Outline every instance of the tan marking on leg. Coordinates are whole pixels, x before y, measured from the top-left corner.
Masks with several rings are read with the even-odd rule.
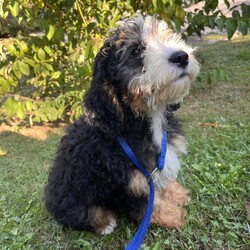
[[[152,222],[161,226],[171,228],[182,228],[185,224],[185,218],[186,212],[183,206],[188,204],[190,199],[188,195],[189,191],[186,189],[176,181],[171,181],[168,185],[166,189],[161,191],[156,191],[155,196],[155,201],[153,213],[152,218]]]
[[[92,218],[91,225],[92,226],[95,228],[96,232],[104,235],[109,234],[113,231],[116,226],[116,214],[111,211],[105,208],[98,206],[92,208],[91,215]]]
[[[130,193],[137,197],[143,196],[147,196],[145,195],[149,194],[149,186],[148,182],[146,178],[142,172],[138,170],[135,170],[132,175],[132,177],[129,183],[128,188],[129,193]]]

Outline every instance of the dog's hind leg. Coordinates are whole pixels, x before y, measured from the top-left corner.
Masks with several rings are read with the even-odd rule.
[[[46,206],[49,212],[53,215],[54,219],[65,227],[75,230],[86,230],[103,234],[109,234],[113,231],[116,226],[116,218],[115,214],[111,211],[103,207],[99,206],[86,206],[86,204],[77,204],[76,200],[71,196],[67,196],[69,197],[63,199],[63,202],[60,202],[51,196],[46,196]]]

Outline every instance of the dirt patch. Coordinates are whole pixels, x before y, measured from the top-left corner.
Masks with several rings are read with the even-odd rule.
[[[46,124],[40,125],[36,125],[28,127],[15,125],[11,126],[5,124],[1,124],[0,127],[0,133],[9,131],[18,133],[24,136],[32,138],[37,140],[41,140],[42,141],[47,139],[50,134],[63,135],[65,130],[67,126],[66,124],[59,124],[58,126],[54,127],[50,125]]]

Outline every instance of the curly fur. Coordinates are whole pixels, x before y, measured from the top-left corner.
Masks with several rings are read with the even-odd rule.
[[[168,133],[169,143],[165,169],[162,173],[157,173],[154,177],[157,190],[157,197],[161,197],[156,201],[157,207],[153,216],[152,222],[165,226],[178,227],[183,224],[179,221],[174,224],[174,210],[178,211],[178,220],[182,219],[184,213],[180,209],[181,205],[176,203],[166,206],[167,210],[160,207],[165,201],[164,194],[167,192],[169,202],[173,191],[166,191],[175,179],[179,168],[178,154],[186,151],[179,121],[174,116],[173,109],[188,90],[191,82],[198,73],[198,65],[192,54],[192,49],[185,44],[178,36],[168,29],[166,23],[150,16],[144,17],[139,15],[131,19],[125,19],[118,28],[112,31],[110,37],[106,39],[95,60],[93,78],[90,89],[85,96],[85,114],[72,124],[61,140],[48,180],[45,192],[46,206],[56,221],[67,227],[78,230],[88,230],[104,234],[112,232],[116,225],[116,213],[121,212],[136,220],[140,220],[143,216],[148,199],[147,183],[120,147],[115,136],[120,134],[125,138],[141,162],[150,173],[153,169],[159,153],[162,130],[166,129]],[[189,56],[188,66],[184,68],[169,62],[169,57],[177,50],[184,50]],[[183,187],[183,196],[182,200],[186,200],[187,191]],[[165,211],[170,216],[160,216],[159,211]],[[165,218],[169,219],[171,214],[171,223],[161,222]],[[165,60],[165,65],[160,65]]]

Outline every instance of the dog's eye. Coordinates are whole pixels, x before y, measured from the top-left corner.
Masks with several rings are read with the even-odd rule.
[[[141,51],[137,48],[133,50],[130,55],[132,55],[130,56],[136,58],[140,56]]]

